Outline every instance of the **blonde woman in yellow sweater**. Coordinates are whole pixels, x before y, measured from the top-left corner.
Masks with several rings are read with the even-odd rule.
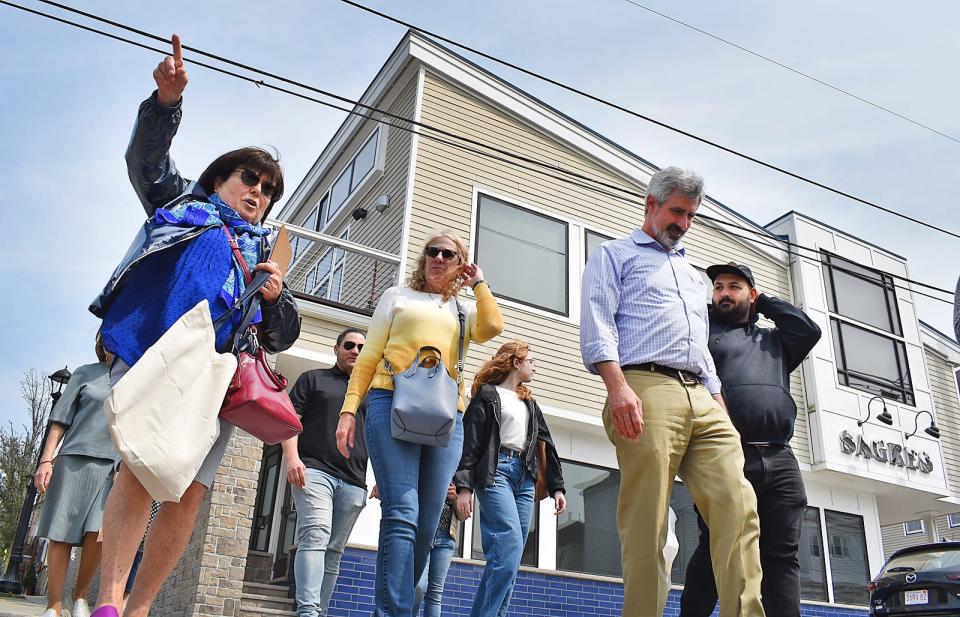
[[[447,231],[433,233],[425,244],[407,287],[392,287],[379,300],[368,331],[366,342],[351,375],[337,430],[338,448],[345,457],[354,443],[357,407],[366,394],[367,402],[365,425],[366,444],[381,496],[381,519],[375,585],[375,617],[411,617],[414,589],[424,569],[449,485],[461,457],[463,438],[463,387],[461,383],[454,434],[446,447],[427,447],[391,437],[393,380],[385,362],[389,362],[396,374],[408,367],[420,348],[430,346],[440,349],[448,374],[456,380],[460,332],[456,296],[463,287],[472,287],[476,301],[459,300],[466,317],[464,347],[472,341],[484,342],[502,333],[503,317],[478,265],[467,262],[468,249],[454,233]]]

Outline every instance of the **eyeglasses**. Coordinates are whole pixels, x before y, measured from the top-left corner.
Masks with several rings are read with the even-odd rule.
[[[351,350],[356,346],[358,351],[362,351],[364,344],[362,343],[357,343],[353,341],[347,341],[342,344],[342,347],[346,350]]]
[[[449,261],[456,257],[460,257],[456,251],[448,249],[444,249],[434,246],[427,246],[424,251],[427,256],[431,258],[435,258],[439,255],[441,255],[445,261]]]
[[[261,187],[261,193],[269,199],[272,199],[277,187],[274,183],[261,180],[260,174],[249,169],[243,168],[239,169],[241,181],[248,187],[254,187],[259,184]]]

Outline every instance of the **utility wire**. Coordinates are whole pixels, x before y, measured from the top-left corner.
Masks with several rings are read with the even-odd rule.
[[[643,194],[579,174],[571,175],[641,198],[631,199],[596,186],[584,184],[576,179],[550,174],[543,166],[562,173],[566,170],[532,159],[528,160],[541,166],[532,168],[489,152],[478,150],[466,145],[424,133],[404,125],[417,124],[426,129],[439,131],[455,138],[474,143],[479,143],[425,124],[412,121],[397,115],[335,95],[330,95],[398,120],[405,124],[386,123],[395,128],[453,147],[540,174],[627,203],[643,207]],[[296,92],[193,59],[184,59],[189,63],[249,82],[258,86],[275,90],[334,109],[375,121],[380,121],[370,113],[364,113]],[[751,233],[753,237],[727,232],[731,236],[754,241],[782,251],[781,243],[812,252],[819,256],[819,250],[787,241],[767,232],[733,223],[703,214],[698,214],[698,218]],[[7,0],[0,0],[1,4],[103,36],[167,56],[167,51],[100,30],[12,3]],[[84,15],[165,43],[165,38],[90,14]],[[954,292],[888,272],[876,271],[912,284],[932,289],[950,295]],[[185,49],[263,74],[271,74],[185,45]],[[933,296],[899,285],[893,284],[898,288],[947,303],[952,301]],[[323,93],[324,91],[278,76],[286,82]],[[861,273],[831,265],[836,270],[863,277]],[[50,4],[58,4],[48,0],[40,0]],[[787,249],[788,254],[800,255]]]
[[[648,12],[670,21],[727,45],[807,79],[903,120],[908,122],[928,131],[960,144],[958,139],[937,129],[895,111],[821,79],[767,56],[674,17],[656,10],[635,0],[624,0],[628,3]]]
[[[339,0],[344,3],[410,29],[427,35],[547,83],[666,129],[722,151],[803,182],[895,216],[959,239],[959,233],[929,223],[828,185],[719,143],[697,135],[580,89],[536,72],[454,40],[351,0]]]

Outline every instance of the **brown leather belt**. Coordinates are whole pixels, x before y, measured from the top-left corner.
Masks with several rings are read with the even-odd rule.
[[[654,372],[669,376],[679,380],[683,385],[694,385],[703,383],[703,379],[699,376],[689,371],[682,370],[669,367],[650,362],[650,363],[627,365],[620,368],[624,371],[635,370],[640,370],[650,372]]]

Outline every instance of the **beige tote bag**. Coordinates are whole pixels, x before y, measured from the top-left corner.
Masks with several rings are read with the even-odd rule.
[[[178,502],[191,483],[219,434],[218,416],[227,387],[238,365],[233,353],[219,354],[215,348],[215,334],[207,301],[203,300],[174,323],[115,385],[104,406],[112,439],[124,462],[154,500]]]

